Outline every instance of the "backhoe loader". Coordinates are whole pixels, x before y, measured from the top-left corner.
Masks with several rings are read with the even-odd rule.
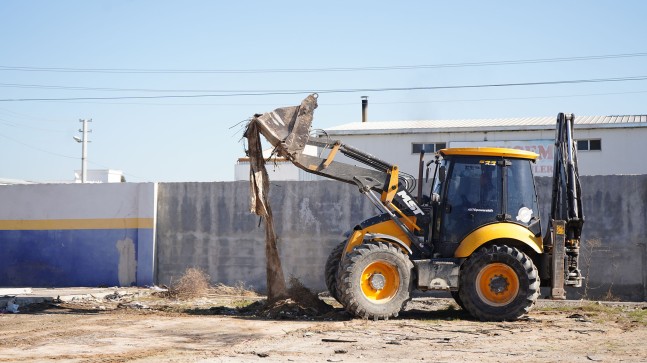
[[[398,315],[415,290],[448,290],[459,305],[476,318],[485,321],[515,320],[528,312],[536,302],[542,286],[549,287],[552,299],[565,299],[565,286],[581,286],[583,277],[578,267],[579,247],[583,221],[576,152],[573,136],[574,115],[561,113],[557,115],[551,211],[546,230],[542,231],[532,166],[539,155],[526,151],[503,148],[447,148],[439,151],[425,164],[421,155],[421,170],[426,164],[427,177],[433,174],[428,193],[424,193],[419,179],[417,197],[412,181],[402,177],[398,167],[344,143],[309,133],[314,111],[317,106],[317,94],[311,94],[298,106],[280,108],[253,118],[262,133],[278,154],[307,172],[356,185],[381,213],[357,224],[331,253],[325,265],[325,279],[329,292],[350,314],[369,319],[387,319]],[[314,156],[303,153],[306,144],[317,147],[320,155]],[[343,155],[363,165],[354,165],[338,155]]]

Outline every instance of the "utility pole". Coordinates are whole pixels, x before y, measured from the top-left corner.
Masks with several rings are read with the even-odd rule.
[[[88,130],[87,125],[88,122],[92,122],[92,119],[82,119],[78,121],[82,123],[82,129],[79,129],[79,131],[82,135],[82,138],[74,137],[74,140],[82,144],[82,157],[81,180],[82,184],[87,182],[87,143],[89,142],[87,138],[87,134],[93,130]]]

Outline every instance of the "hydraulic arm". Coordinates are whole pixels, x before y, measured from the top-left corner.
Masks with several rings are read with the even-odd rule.
[[[310,173],[352,184],[357,185],[362,193],[381,211],[388,214],[409,238],[412,245],[420,247],[419,239],[412,231],[420,228],[392,202],[398,192],[399,178],[399,168],[372,155],[337,141],[332,141],[321,138],[310,137],[309,130],[313,117],[314,110],[317,106],[317,95],[313,94],[305,98],[299,106],[285,107],[260,115],[255,115],[253,122],[258,123],[261,132],[265,137],[275,148],[275,152],[291,161],[294,165]],[[341,154],[366,166],[364,167],[337,161],[334,159]],[[320,152],[318,156],[309,155],[302,153],[307,145],[317,147]]]
[[[584,218],[582,211],[581,193],[575,142],[573,136],[574,115],[560,113],[557,118],[557,123],[554,156],[553,183],[550,216],[551,225],[544,241],[546,250],[552,257],[552,286],[551,294],[553,298],[561,299],[565,298],[564,284],[580,288],[583,278],[578,266],[578,262],[581,234]]]

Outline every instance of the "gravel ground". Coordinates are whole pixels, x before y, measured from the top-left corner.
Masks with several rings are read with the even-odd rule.
[[[609,303],[582,301],[555,302],[541,300],[529,315],[516,322],[481,322],[473,320],[449,298],[416,298],[409,302],[406,309],[398,318],[385,321],[371,321],[350,318],[331,299],[323,299],[337,309],[319,316],[288,303],[271,311],[271,319],[253,307],[261,305],[262,296],[225,295],[213,292],[204,298],[189,300],[174,300],[145,291],[63,302],[47,302],[21,307],[19,314],[5,313],[0,315],[0,362],[47,361],[94,362],[237,362],[253,361],[274,362],[369,362],[374,361],[495,362],[520,361],[563,362],[647,362],[647,303]],[[238,309],[256,301],[250,308]]]

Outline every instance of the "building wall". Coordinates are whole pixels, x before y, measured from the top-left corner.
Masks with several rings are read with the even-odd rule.
[[[331,134],[331,138],[340,140],[359,149],[374,155],[390,163],[398,165],[402,171],[417,176],[419,155],[411,153],[411,143],[432,143],[445,142],[450,148],[452,142],[470,142],[491,141],[555,140],[555,130],[526,130],[522,131],[453,132],[419,133],[400,134],[340,135]],[[578,151],[579,170],[581,175],[608,175],[647,174],[647,163],[638,163],[633,156],[647,155],[647,145],[644,141],[647,137],[647,127],[628,127],[626,128],[603,128],[589,129],[577,128],[574,132],[576,139],[602,139],[602,151]],[[357,163],[346,158],[346,162]]]
[[[298,181],[300,173],[298,168],[288,161],[289,162],[276,162],[278,163],[267,162],[266,167],[268,174],[270,180],[295,181]],[[250,165],[248,161],[241,162],[239,161],[235,166],[235,172],[234,181],[249,181],[250,177]]]
[[[154,283],[153,268],[155,247],[154,234],[156,207],[156,185],[151,183],[141,184],[120,183],[116,184],[45,184],[0,186],[0,286],[62,287],[67,286],[118,286],[145,285]]]
[[[266,167],[268,174],[270,180],[277,181],[301,181],[320,180],[320,178],[314,174],[308,173],[296,167],[293,163],[282,158],[278,160],[273,156],[274,149],[267,149],[263,151],[263,156],[266,161]],[[234,167],[234,181],[249,181],[250,177],[250,164],[248,158],[240,158]],[[304,154],[309,155],[317,155],[317,148],[311,145],[306,145],[303,151]]]
[[[123,171],[119,170],[107,169],[102,170],[87,170],[86,181],[88,183],[117,183],[121,182],[124,177]],[[78,183],[82,183],[82,170],[75,170],[75,178],[74,182]]]

